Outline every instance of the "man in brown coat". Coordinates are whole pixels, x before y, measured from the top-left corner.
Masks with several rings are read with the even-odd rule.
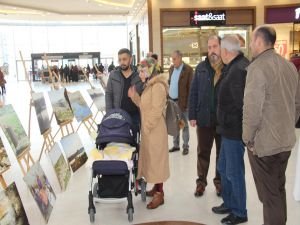
[[[193,69],[187,64],[182,61],[182,54],[179,50],[173,51],[172,58],[173,64],[169,71],[169,80],[170,86],[169,93],[169,97],[176,102],[177,102],[179,107],[181,111],[181,117],[185,123],[182,134],[183,138],[183,155],[187,155],[189,151],[189,136],[188,113],[188,100],[190,89],[191,84],[193,76]],[[170,152],[180,151],[180,132],[178,132],[178,135],[173,138],[173,146],[170,150]]]
[[[243,119],[243,139],[248,149],[248,155],[259,199],[263,203],[264,225],[285,225],[287,218],[286,193],[285,190],[285,173],[290,155],[293,147],[296,141],[295,130],[295,125],[300,113],[300,95],[299,76],[294,65],[283,58],[274,51],[274,44],[276,40],[276,32],[273,27],[265,26],[260,26],[253,32],[250,46],[254,59],[248,68],[244,98]]]

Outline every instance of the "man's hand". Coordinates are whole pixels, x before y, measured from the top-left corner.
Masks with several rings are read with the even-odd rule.
[[[190,120],[189,123],[190,121],[190,125],[191,127],[195,127],[197,124],[196,120]]]

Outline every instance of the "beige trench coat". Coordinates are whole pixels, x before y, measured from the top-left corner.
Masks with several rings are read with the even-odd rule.
[[[137,94],[132,99],[135,104],[140,107],[141,115],[141,141],[138,165],[138,179],[144,177],[148,183],[153,183],[153,184],[166,182],[170,175],[169,166],[168,137],[165,119],[164,115],[166,106],[168,87],[166,76],[159,75],[148,81],[147,85],[142,94],[141,97]]]

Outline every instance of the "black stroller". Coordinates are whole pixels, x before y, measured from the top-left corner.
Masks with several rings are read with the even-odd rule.
[[[128,203],[127,208],[128,220],[131,222],[133,218],[134,209],[132,199],[132,190],[135,189],[135,196],[139,193],[141,194],[142,201],[146,201],[146,183],[142,180],[138,181],[136,180],[138,159],[139,143],[139,133],[135,138],[132,129],[132,121],[130,116],[124,110],[118,109],[113,109],[106,114],[102,120],[101,124],[98,125],[98,134],[96,140],[96,148],[103,151],[106,145],[112,142],[129,144],[136,148],[132,155],[131,161],[133,166],[130,169],[126,162],[121,160],[100,160],[93,162],[91,178],[91,184],[89,194],[89,206],[88,211],[90,218],[90,222],[94,222],[96,211],[94,200],[106,200],[127,198]],[[97,182],[93,181],[97,178]],[[139,186],[141,190],[137,190]]]

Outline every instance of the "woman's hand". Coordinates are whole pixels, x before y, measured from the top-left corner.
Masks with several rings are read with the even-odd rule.
[[[136,89],[134,85],[132,86],[128,89],[128,96],[129,98],[133,98],[136,93]]]

